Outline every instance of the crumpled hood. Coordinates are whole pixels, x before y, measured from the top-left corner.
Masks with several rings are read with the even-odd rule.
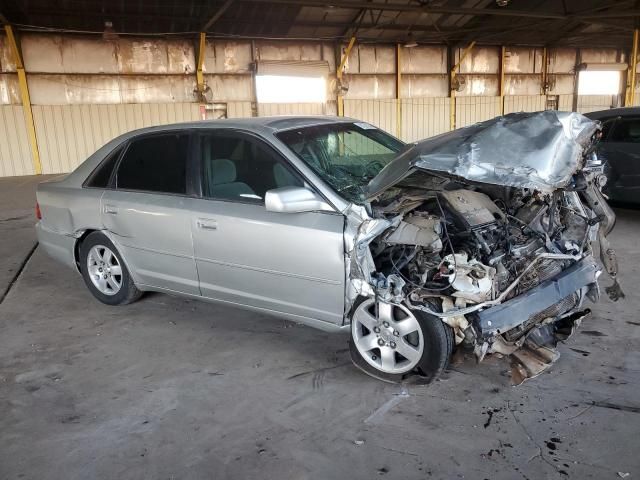
[[[402,180],[417,169],[452,175],[473,181],[504,186],[530,188],[546,192],[550,192],[567,186],[573,176],[582,166],[584,152],[591,146],[593,134],[600,128],[600,124],[578,113],[570,112],[545,111],[529,113],[513,113],[440,135],[414,144],[400,154],[368,183],[367,196],[370,200]]]

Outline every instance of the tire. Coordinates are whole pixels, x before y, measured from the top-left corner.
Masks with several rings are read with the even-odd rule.
[[[428,384],[438,378],[447,367],[452,354],[454,343],[453,330],[438,318],[417,310],[410,310],[403,305],[391,304],[369,298],[360,301],[352,310],[351,321],[350,351],[353,362],[360,369],[369,375],[381,380],[394,383],[406,382]]]
[[[83,278],[90,292],[101,302],[110,305],[123,305],[131,303],[140,298],[142,293],[135,285],[121,255],[111,241],[103,234],[99,232],[93,232],[86,237],[80,246],[79,253],[80,267]]]

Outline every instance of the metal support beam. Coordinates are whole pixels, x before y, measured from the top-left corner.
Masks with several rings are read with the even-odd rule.
[[[465,59],[471,51],[475,45],[475,40],[468,45],[462,53],[458,61],[452,68],[450,72],[450,129],[453,130],[456,128],[456,112],[455,89],[455,79],[459,68],[461,64]]]
[[[505,111],[505,79],[506,47],[502,46],[500,50],[500,72],[499,83],[500,103],[501,115],[504,115]]]
[[[541,78],[541,95],[547,95],[549,89],[548,86],[548,51],[546,46],[543,49],[542,55]]]
[[[558,19],[565,19],[569,16],[563,14],[528,11],[516,10],[509,8],[486,8],[432,7],[424,5],[400,3],[386,3],[376,2],[372,4],[364,2],[350,2],[333,2],[329,4],[335,8],[346,9],[363,9],[375,11],[412,12],[419,12],[431,14],[450,14],[454,15],[495,16]],[[323,8],[327,8],[327,2],[324,0],[250,0],[254,3],[270,3]]]
[[[401,139],[402,135],[402,113],[401,94],[402,78],[401,63],[402,59],[401,55],[403,46],[401,44],[397,44],[396,47],[396,136]]]
[[[234,0],[227,0],[209,19],[203,26],[200,31],[206,32],[210,29],[234,2]]]
[[[337,104],[338,116],[344,116],[344,97],[341,85],[342,81],[343,71],[348,58],[351,51],[356,40],[355,36],[351,38],[347,47],[341,58],[339,66],[336,75],[338,81],[337,84],[338,91],[337,100]]]
[[[42,174],[42,169],[33,116],[28,85],[21,52],[11,25],[7,24],[4,26],[7,37],[7,39],[15,60],[19,86],[21,97],[27,132],[31,149],[34,172],[36,175]]]
[[[198,55],[197,62],[196,74],[197,84],[197,90],[200,95],[204,94],[205,86],[203,71],[203,67],[205,54],[206,44],[206,35],[203,31],[199,35]]]
[[[628,73],[627,88],[625,99],[625,106],[633,106],[635,100],[636,74],[638,58],[639,29],[635,28],[633,36],[633,43],[631,52],[630,65]]]
[[[574,69],[574,85],[572,101],[572,112],[578,112],[579,88],[580,65],[582,64],[582,58],[581,49],[577,47],[576,52],[576,65]]]

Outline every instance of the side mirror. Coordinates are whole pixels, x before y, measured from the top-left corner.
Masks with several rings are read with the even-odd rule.
[[[283,187],[281,188],[273,189],[266,192],[265,201],[266,210],[274,212],[291,213],[295,213],[317,211],[335,211],[332,207],[324,201],[324,199],[309,189],[304,187]]]

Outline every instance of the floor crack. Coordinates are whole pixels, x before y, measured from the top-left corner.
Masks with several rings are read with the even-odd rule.
[[[15,283],[16,283],[24,270],[28,262],[31,258],[35,252],[35,251],[39,245],[37,241],[35,244],[21,263],[18,269],[7,286],[5,290],[0,297],[0,304],[2,304],[5,299],[10,292]]]

